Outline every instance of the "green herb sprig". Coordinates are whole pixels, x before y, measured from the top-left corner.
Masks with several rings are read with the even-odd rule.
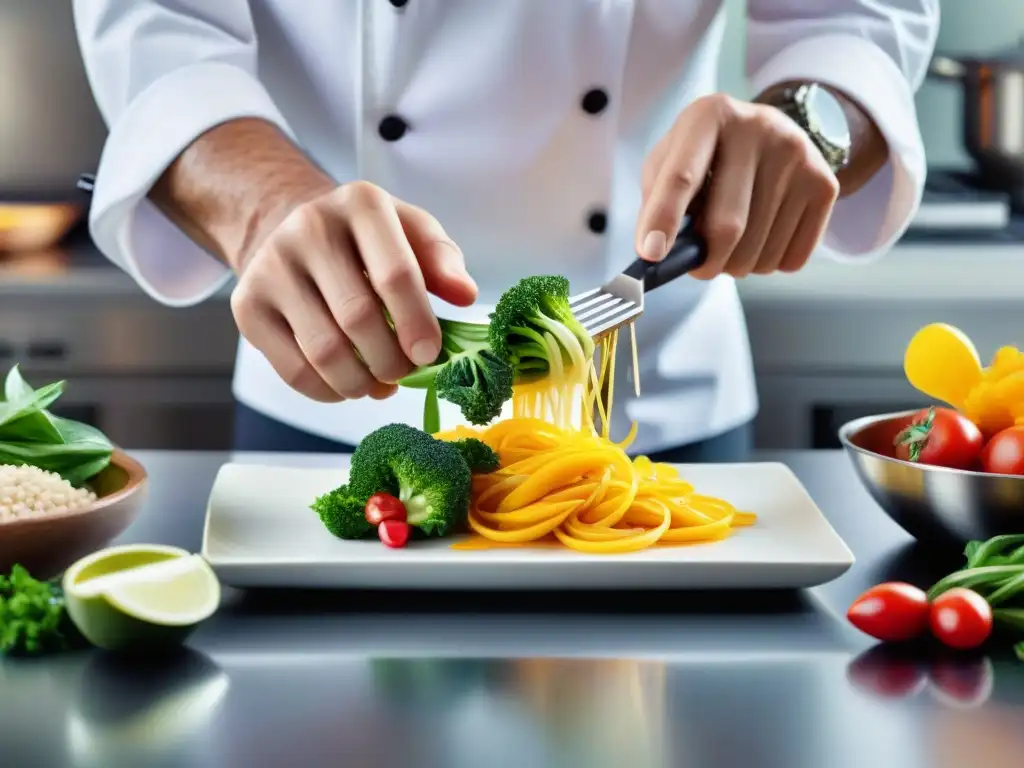
[[[16,564],[8,577],[0,576],[0,655],[36,655],[66,651],[82,645],[82,639],[67,613],[62,589],[57,583],[34,579],[22,566]]]
[[[18,367],[14,366],[6,376],[3,393],[0,399],[0,464],[34,466],[57,473],[77,488],[103,470],[110,462],[113,446],[104,434],[91,426],[56,416],[47,410],[63,393],[64,381],[52,383],[37,390],[32,388],[23,378]]]
[[[972,541],[967,544],[964,551],[966,562],[965,567],[946,576],[934,584],[927,593],[929,602],[952,588],[959,587],[968,588],[980,594],[991,605],[994,620],[1007,629],[1024,634],[1024,534],[1008,534],[994,537],[986,541]],[[1024,661],[1024,640],[1013,647],[1018,658]]]

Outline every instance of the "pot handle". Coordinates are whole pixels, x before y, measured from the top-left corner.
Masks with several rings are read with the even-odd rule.
[[[966,66],[961,62],[951,57],[940,55],[935,55],[931,60],[929,66],[928,75],[933,78],[950,81],[958,81],[963,79],[967,70]]]

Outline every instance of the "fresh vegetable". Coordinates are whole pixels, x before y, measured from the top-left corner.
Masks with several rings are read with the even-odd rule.
[[[404,504],[396,497],[384,492],[379,492],[370,496],[365,505],[365,515],[367,522],[374,526],[378,526],[385,521],[390,520],[405,522],[407,518],[407,514]]]
[[[939,580],[926,592],[934,613],[930,618],[933,631],[939,639],[955,648],[972,647],[971,643],[980,644],[993,631],[993,624],[1019,634],[1024,634],[1024,534],[1007,534],[994,537],[986,541],[970,541],[965,548],[965,567]],[[1024,661],[1024,641],[1014,648],[1017,653]],[[946,607],[945,613],[938,611],[936,607]],[[949,592],[954,596],[942,600]],[[974,643],[983,634],[983,639]]]
[[[967,588],[956,587],[938,596],[932,603],[929,618],[931,629],[935,637],[949,647],[961,650],[966,650],[978,647],[991,635],[993,619],[991,607],[981,595]]]
[[[868,590],[854,601],[847,612],[847,619],[861,631],[877,639],[888,642],[904,642],[919,637],[928,626],[929,606],[925,593],[917,587],[901,582],[892,582],[878,585]]]
[[[1024,426],[1017,426],[1002,430],[992,437],[985,446],[981,454],[981,464],[984,471],[989,473],[1013,475],[1024,475]]]
[[[68,613],[81,634],[94,646],[111,651],[151,651],[176,647],[186,640],[197,627],[217,611],[221,597],[220,583],[211,567],[203,557],[176,547],[141,544],[109,547],[80,559],[65,572],[62,583]]]
[[[473,457],[475,462],[490,460],[483,450],[474,444],[459,446],[437,439],[422,431],[403,424],[390,424],[376,430],[363,439],[353,454],[348,483],[318,498],[312,506],[331,533],[345,539],[364,538],[375,529],[367,520],[366,507],[371,495],[383,493],[395,497],[405,506],[407,523],[429,536],[443,536],[464,524],[468,514],[472,474],[463,452]]]
[[[90,426],[53,415],[47,409],[63,394],[64,382],[56,382],[35,390],[23,378],[17,365],[6,375],[3,397],[0,401],[0,464],[17,466],[29,465],[58,474],[78,488],[109,465],[113,449],[112,443],[99,431]]]
[[[983,445],[983,437],[979,428],[967,418],[953,410],[945,408],[929,408],[918,413],[907,428],[896,437],[897,456],[903,460],[958,469],[965,469],[975,464]]]
[[[464,438],[452,442],[464,458],[472,473],[477,474],[488,474],[498,469],[500,464],[499,456],[492,448],[482,441],[476,438]]]
[[[63,591],[59,585],[52,582],[35,580],[21,565],[15,565],[9,576],[0,576],[0,655],[34,655],[67,650],[82,645],[82,639],[67,613]]]
[[[489,334],[491,346],[498,355],[511,363],[517,383],[536,380],[552,373],[557,375],[568,367],[581,368],[588,364],[594,354],[595,346],[593,340],[573,314],[569,304],[569,281],[561,276],[535,276],[522,279],[500,297],[491,316]]]
[[[934,323],[921,328],[912,338],[907,347],[904,358],[904,368],[907,379],[913,387],[932,398],[947,403],[955,408],[962,408],[970,393],[982,380],[983,371],[978,352],[968,337],[958,329],[945,323]]]
[[[382,521],[378,527],[378,534],[381,541],[387,546],[391,548],[401,548],[405,546],[410,536],[410,527],[404,520],[398,520],[393,519]]]
[[[499,415],[505,402],[512,397],[513,372],[508,362],[492,350],[488,335],[488,325],[444,320],[440,320],[442,335],[442,351],[432,365],[419,368],[399,381],[400,386],[429,390],[425,409],[424,430],[431,433],[439,431],[440,425],[432,423],[436,420],[435,405],[432,401],[432,395],[459,406],[464,418],[471,423],[480,425],[488,423]]]
[[[315,499],[311,506],[329,532],[336,537],[344,539],[359,539],[368,536],[375,528],[368,522],[365,513],[367,497],[362,497],[351,491],[348,485],[343,485]]]
[[[988,367],[982,367],[977,349],[963,332],[947,324],[936,323],[921,328],[911,340],[905,352],[904,366],[908,381],[918,390],[959,410],[988,437],[1013,426],[1024,426],[1024,352],[1010,345],[997,349]]]

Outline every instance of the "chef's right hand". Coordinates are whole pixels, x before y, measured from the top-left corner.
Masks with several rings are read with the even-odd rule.
[[[265,238],[238,270],[239,280],[230,302],[240,333],[265,356],[280,377],[294,389],[317,401],[330,402],[366,397],[385,399],[396,392],[395,382],[415,368],[435,361],[441,346],[441,332],[428,300],[428,292],[455,306],[468,306],[476,299],[477,287],[465,268],[463,255],[435,218],[422,209],[395,198],[370,182],[357,181],[324,191],[295,207]],[[394,322],[394,330],[386,323],[385,308]]]

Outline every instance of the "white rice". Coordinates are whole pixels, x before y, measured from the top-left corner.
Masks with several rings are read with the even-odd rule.
[[[22,518],[67,512],[88,506],[97,499],[95,493],[87,488],[76,489],[58,474],[27,465],[20,466],[0,465],[0,523]]]

